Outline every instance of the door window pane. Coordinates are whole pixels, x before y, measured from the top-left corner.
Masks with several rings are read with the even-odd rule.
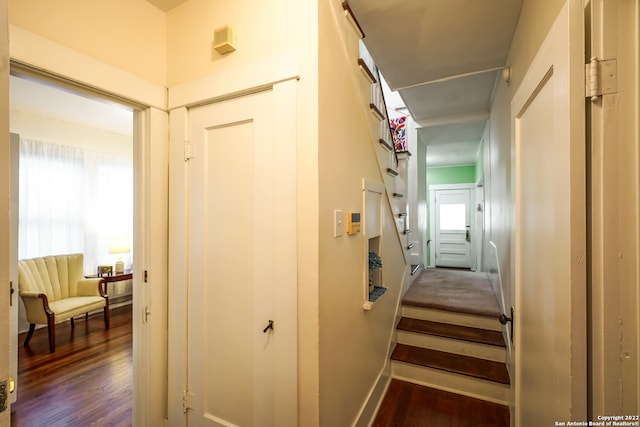
[[[440,230],[466,230],[466,204],[441,204],[439,213],[440,225]]]

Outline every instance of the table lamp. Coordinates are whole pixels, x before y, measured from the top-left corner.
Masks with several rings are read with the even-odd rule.
[[[127,235],[120,236],[111,236],[109,239],[109,252],[113,254],[119,254],[118,258],[115,264],[115,274],[122,274],[124,271],[124,262],[120,254],[129,253],[130,251],[130,237]]]

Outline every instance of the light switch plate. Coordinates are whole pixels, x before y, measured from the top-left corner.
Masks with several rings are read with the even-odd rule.
[[[342,210],[334,210],[334,237],[338,237],[343,235],[344,226],[343,228],[343,226],[344,218]]]

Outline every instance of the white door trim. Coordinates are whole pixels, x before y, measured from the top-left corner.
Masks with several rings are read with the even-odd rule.
[[[463,183],[461,184],[433,184],[428,186],[429,188],[429,240],[431,243],[429,246],[429,266],[435,267],[435,232],[436,224],[434,211],[436,191],[443,190],[452,190],[467,189],[471,190],[476,188],[476,183]],[[476,270],[477,269],[474,245],[473,243],[470,248],[471,269]],[[472,242],[476,240],[476,233],[475,218],[470,223],[470,230]]]
[[[640,2],[605,1],[589,2],[590,18],[587,23],[591,30],[586,58],[616,59],[617,69],[617,90],[587,102],[590,120],[591,156],[590,170],[591,258],[590,350],[591,355],[589,368],[593,391],[591,410],[593,415],[609,413],[640,413],[640,160],[640,123],[637,119],[640,109],[640,46],[637,35],[640,30]],[[634,33],[634,37],[621,36]]]

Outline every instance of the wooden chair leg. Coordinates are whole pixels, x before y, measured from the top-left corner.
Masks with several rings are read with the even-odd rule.
[[[31,323],[29,327],[29,330],[24,342],[23,346],[26,347],[27,347],[29,342],[33,335],[35,328],[36,325]]]
[[[110,328],[110,312],[108,302],[108,300],[104,308],[104,314],[105,330],[109,330]]]
[[[51,353],[55,352],[55,315],[51,314],[52,315],[48,315],[48,327],[49,343],[50,351]]]
[[[88,321],[89,317],[89,315],[87,311],[85,314],[85,321]]]
[[[75,328],[74,318],[72,316],[70,319],[70,324],[72,329]]]

